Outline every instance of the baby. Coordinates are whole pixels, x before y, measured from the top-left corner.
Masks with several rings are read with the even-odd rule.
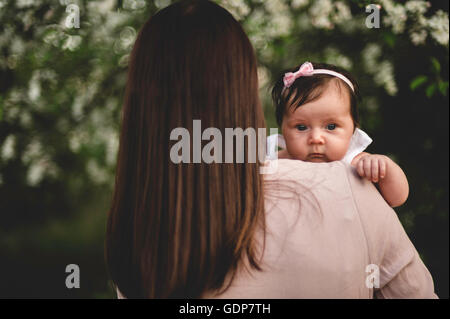
[[[282,130],[281,145],[286,148],[278,152],[278,158],[295,159],[312,162],[327,162],[345,160],[354,166],[359,175],[375,183],[383,197],[392,208],[402,205],[408,197],[409,188],[407,179],[401,168],[387,156],[362,152],[372,140],[359,129],[357,106],[359,96],[358,85],[349,73],[333,65],[312,63],[306,62],[285,75],[276,82],[272,92],[273,101],[276,107],[276,119]]]

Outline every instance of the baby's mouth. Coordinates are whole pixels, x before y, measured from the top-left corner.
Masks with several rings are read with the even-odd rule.
[[[307,160],[313,162],[326,162],[327,160],[327,158],[324,154],[320,153],[312,153],[307,156]]]

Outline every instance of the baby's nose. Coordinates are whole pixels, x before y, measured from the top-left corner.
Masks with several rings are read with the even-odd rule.
[[[324,139],[322,134],[320,130],[321,129],[312,129],[310,134],[309,141],[312,144],[322,144],[324,143]]]

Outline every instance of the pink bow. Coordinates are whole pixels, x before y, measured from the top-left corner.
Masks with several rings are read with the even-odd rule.
[[[309,62],[304,62],[300,67],[298,71],[285,73],[283,80],[285,87],[289,87],[293,84],[296,79],[302,76],[312,76],[314,70],[313,65]]]

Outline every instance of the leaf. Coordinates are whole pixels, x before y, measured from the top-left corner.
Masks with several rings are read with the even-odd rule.
[[[443,96],[447,96],[447,94],[449,86],[449,82],[447,81],[440,81],[439,84],[439,90]]]
[[[432,66],[434,71],[435,71],[435,73],[439,74],[441,69],[441,67],[439,62],[435,57],[431,57]]]
[[[410,89],[413,91],[423,84],[428,80],[428,77],[424,75],[419,75],[412,80],[410,84]]]
[[[392,33],[390,32],[386,32],[383,34],[383,38],[385,42],[386,42],[389,47],[393,48],[395,45],[396,40],[396,36]]]
[[[434,82],[433,84],[430,84],[426,89],[426,94],[428,98],[431,98],[434,94],[437,88],[437,86]]]

